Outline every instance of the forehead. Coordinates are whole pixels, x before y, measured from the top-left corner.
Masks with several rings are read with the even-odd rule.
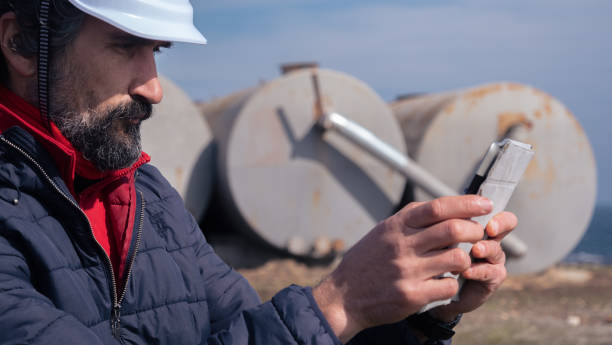
[[[153,46],[163,44],[168,44],[169,42],[151,40],[135,36],[128,33],[92,16],[86,15],[81,30],[77,36],[77,40],[83,40],[91,42],[108,43],[108,42],[117,41],[145,46],[148,45]]]

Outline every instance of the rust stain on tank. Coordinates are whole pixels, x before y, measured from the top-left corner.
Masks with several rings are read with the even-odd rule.
[[[519,112],[506,112],[498,115],[498,124],[497,133],[498,137],[502,137],[506,135],[511,128],[518,125],[525,126],[527,129],[531,129],[533,127],[533,123],[528,119],[525,113]]]
[[[537,110],[534,112],[534,116],[538,119],[541,119],[542,118],[542,114],[541,110]]]
[[[447,115],[451,115],[454,111],[455,109],[455,105],[456,104],[452,103],[445,108],[443,113]]]
[[[492,93],[499,92],[502,88],[502,84],[494,84],[487,86],[481,87],[466,93],[465,96],[468,99],[475,101],[479,100]]]
[[[524,90],[525,88],[525,86],[521,84],[517,83],[513,83],[511,82],[506,84],[508,90],[513,91],[517,91]]]
[[[544,111],[548,116],[552,115],[551,99],[550,96],[547,96],[547,99],[545,101],[544,107]]]
[[[315,98],[315,101],[314,101],[312,113],[314,114],[314,118],[317,119],[321,116],[326,113],[327,109],[331,109],[329,108],[332,107],[333,103],[331,97],[327,95],[322,95],[321,98],[321,103],[319,104]]]
[[[314,115],[313,117],[315,120],[319,118],[323,113],[317,102],[316,101],[313,105],[312,114]]]
[[[180,189],[183,187],[184,172],[182,167],[176,167],[175,170],[175,178],[176,186],[179,190]]]
[[[318,207],[319,203],[320,205],[321,197],[321,191],[318,189],[316,189],[313,194],[312,200],[313,206]]]
[[[543,104],[543,108],[542,110],[545,115],[549,116],[553,115],[552,104],[553,98],[548,94],[544,92],[537,89],[533,89],[533,92],[538,98],[542,99]]]
[[[540,175],[540,170],[537,157],[534,157],[526,169],[524,175],[525,178],[529,179],[533,179]]]
[[[536,156],[534,157],[528,166],[525,172],[524,177],[525,179],[539,181],[543,182],[541,185],[541,193],[537,194],[548,194],[552,192],[556,178],[556,172],[554,163],[552,158],[548,158],[547,162],[546,167],[542,168],[541,163]],[[536,153],[537,156],[537,150]]]
[[[533,88],[532,91],[536,96],[544,98],[549,97],[551,97],[548,94],[538,89]]]
[[[582,126],[576,117],[568,110],[566,110],[566,114],[570,119],[571,120],[574,127],[577,131],[578,133],[583,134],[584,132],[584,130]]]

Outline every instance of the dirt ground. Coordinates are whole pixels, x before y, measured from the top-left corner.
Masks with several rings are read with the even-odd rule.
[[[612,266],[574,265],[559,265],[539,274],[509,277],[499,291],[484,305],[476,311],[466,314],[457,328],[453,345],[511,345],[545,344],[564,345],[612,345]],[[268,300],[278,291],[291,284],[314,286],[334,268],[338,260],[307,264],[261,248],[251,241],[240,237],[220,237],[210,236],[209,240],[219,255],[247,278],[264,300]]]
[[[453,343],[460,345],[511,344],[518,345],[537,344],[576,345],[585,344],[594,345],[612,344],[612,267],[580,266],[557,266],[543,273],[509,278],[498,293],[486,304],[476,311],[465,315],[457,330]],[[314,285],[333,268],[333,264],[324,266],[310,266],[286,258],[284,259],[273,259],[256,268],[238,269],[255,287],[261,297],[265,300],[284,287],[292,283],[303,285]]]

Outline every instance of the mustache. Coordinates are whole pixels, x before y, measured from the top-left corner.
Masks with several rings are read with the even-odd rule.
[[[133,100],[128,102],[124,104],[119,105],[111,109],[107,112],[109,120],[131,119],[138,120],[145,120],[151,117],[152,115],[153,108],[152,104],[142,99],[134,98]]]

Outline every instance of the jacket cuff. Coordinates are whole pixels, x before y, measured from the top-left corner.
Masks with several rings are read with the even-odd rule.
[[[342,345],[318,306],[312,294],[312,289],[309,287],[301,287],[296,285],[292,285],[276,294],[271,301],[276,310],[297,343],[310,345],[325,344]]]

